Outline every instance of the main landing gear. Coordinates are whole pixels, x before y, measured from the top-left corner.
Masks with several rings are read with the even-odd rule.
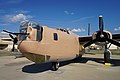
[[[59,62],[52,62],[52,71],[57,71],[59,67]]]
[[[108,48],[107,45],[105,45],[104,57],[104,61],[105,65],[110,66],[111,65],[110,61],[111,63],[110,59],[111,60],[110,58],[111,52],[109,49],[110,45]]]

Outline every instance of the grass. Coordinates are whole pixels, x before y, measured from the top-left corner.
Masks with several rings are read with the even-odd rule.
[[[89,51],[91,52],[86,52],[86,54],[104,54],[104,51]],[[110,50],[113,56],[114,55],[120,55],[120,50]]]
[[[98,52],[90,53],[92,52],[88,53],[85,54],[105,54],[102,52]],[[120,55],[120,52],[112,52],[112,55]]]
[[[2,51],[4,50],[0,51],[0,57],[3,56],[12,56],[21,55],[19,54],[15,54],[14,52],[14,54],[10,51],[4,51],[6,50]]]
[[[0,57],[3,56],[15,56],[15,54],[7,53],[0,53]]]
[[[120,55],[120,51],[118,52],[112,51],[112,54],[115,55]]]

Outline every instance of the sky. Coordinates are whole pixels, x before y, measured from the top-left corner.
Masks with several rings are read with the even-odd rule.
[[[92,35],[92,33],[98,30],[98,18],[101,14],[103,16],[104,22],[104,27],[107,31],[108,30],[113,33],[120,33],[120,0],[0,0],[0,32],[1,34],[3,29],[8,30],[14,32],[18,32],[19,30],[20,23],[23,21],[33,21],[38,23],[43,26],[47,26],[53,28],[62,28],[69,29],[76,33],[77,34],[82,36],[86,36],[88,33],[88,23],[92,24],[91,25],[91,30],[90,34]]]

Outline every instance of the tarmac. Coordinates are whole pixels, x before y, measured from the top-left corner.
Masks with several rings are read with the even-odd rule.
[[[58,71],[51,71],[51,66],[50,68],[51,63],[35,64],[24,57],[15,59],[15,56],[8,56],[0,57],[0,80],[120,80],[120,56],[118,55],[112,55],[112,61],[111,59],[112,66],[105,66],[104,63],[103,58],[103,54],[98,54],[94,55],[88,54],[84,54],[82,58],[68,61],[62,62],[59,64],[61,65]]]

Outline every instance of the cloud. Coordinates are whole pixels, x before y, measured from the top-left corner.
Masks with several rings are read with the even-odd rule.
[[[12,9],[8,10],[0,9],[0,26],[2,27],[9,26],[13,25],[13,23],[17,24],[23,21],[28,21],[33,19],[34,17],[35,16],[29,15],[30,13],[30,11],[21,9],[22,10]],[[15,0],[11,0],[13,1]],[[1,3],[0,2],[0,4],[1,4]]]
[[[30,19],[34,17],[30,15],[26,15],[19,13],[21,14],[13,15],[5,15],[5,18],[9,20],[9,22],[14,22],[23,21],[27,21],[25,20]]]
[[[8,36],[8,33],[2,31],[1,33],[0,31],[0,37],[4,36]]]
[[[118,28],[114,28],[114,31],[120,31],[120,27],[116,27]]]
[[[70,31],[75,32],[85,32],[85,29],[81,28],[80,30],[80,28],[76,29],[75,28]]]
[[[74,15],[74,12],[72,12],[64,11],[65,14],[70,15]]]
[[[70,13],[68,11],[64,11],[64,13],[68,15]]]
[[[24,21],[28,18],[23,14],[18,14],[14,16],[9,19],[13,22],[21,21]]]
[[[95,16],[90,16],[88,17],[84,17],[71,21],[73,22],[77,22],[81,21],[92,18]]]
[[[26,15],[22,13],[17,13],[19,14],[13,13],[15,14],[5,14],[0,16],[0,26],[10,26],[12,24],[10,23],[15,23],[24,21],[28,21],[34,18],[32,17],[34,16],[28,15]]]
[[[69,14],[74,15],[73,11],[72,13]]]
[[[17,13],[26,14],[31,12],[26,10],[21,10],[17,11],[16,9],[15,13],[19,14]]]
[[[8,34],[8,33],[1,31],[3,32],[0,32],[2,34]]]

